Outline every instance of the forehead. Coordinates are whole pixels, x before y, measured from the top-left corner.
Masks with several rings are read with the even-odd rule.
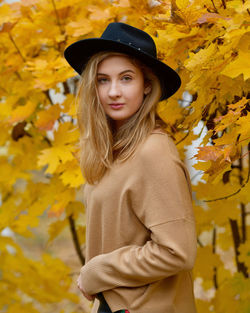
[[[128,69],[132,70],[136,72],[140,71],[140,69],[134,64],[132,62],[129,57],[125,56],[112,55],[107,57],[98,64],[97,71],[102,73],[107,72],[120,72],[125,70]]]

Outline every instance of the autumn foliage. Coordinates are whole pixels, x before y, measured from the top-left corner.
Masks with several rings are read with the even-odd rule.
[[[183,160],[189,145],[206,131],[195,157],[198,161],[194,166],[199,172],[199,182],[193,185],[198,237],[198,255],[194,270],[195,290],[199,313],[217,312],[250,313],[250,224],[249,220],[250,120],[249,92],[250,88],[250,31],[249,26],[250,0],[148,0],[77,0],[65,1],[23,0],[12,4],[0,3],[0,68],[0,193],[1,197],[0,216],[0,232],[8,226],[17,235],[34,238],[33,229],[38,228],[42,216],[47,215],[53,219],[48,229],[50,243],[66,228],[70,228],[77,256],[84,262],[82,250],[84,246],[84,207],[81,201],[81,188],[84,183],[77,159],[79,133],[76,123],[74,97],[78,77],[62,57],[66,46],[79,39],[99,36],[110,21],[122,21],[144,30],[153,36],[159,52],[159,58],[178,71],[182,79],[182,85],[178,92],[168,100],[159,103],[158,113],[168,124],[168,131],[172,133]],[[44,305],[51,305],[66,300],[72,303],[71,310],[54,308],[53,312],[84,312],[77,304],[80,299],[72,289],[72,269],[61,260],[44,252],[37,261],[29,258],[14,239],[2,234],[0,238],[0,311],[8,313],[31,313],[44,312]],[[183,91],[188,91],[192,96],[192,101],[187,105],[183,105]],[[201,130],[197,132],[197,125],[201,125]],[[54,93],[59,93],[60,97],[55,98]]]

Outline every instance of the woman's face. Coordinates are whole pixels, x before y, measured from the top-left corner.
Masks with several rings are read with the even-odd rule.
[[[142,71],[132,63],[128,57],[124,56],[109,56],[100,62],[97,69],[97,87],[99,98],[106,114],[115,121],[116,128],[118,128],[139,109],[142,104],[144,98],[144,94],[150,93],[151,87],[149,86],[145,86],[144,81],[144,77]]]

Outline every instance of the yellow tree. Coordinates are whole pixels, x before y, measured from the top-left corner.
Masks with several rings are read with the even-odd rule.
[[[12,4],[3,4],[0,8],[1,37],[0,120],[0,188],[2,203],[0,209],[0,231],[7,226],[21,236],[32,236],[32,229],[39,226],[40,217],[45,213],[57,219],[48,229],[51,241],[66,227],[70,227],[75,248],[82,264],[85,260],[80,245],[84,243],[84,226],[82,222],[84,208],[79,199],[84,179],[81,175],[77,159],[79,133],[76,124],[74,96],[78,78],[63,58],[63,52],[66,46],[79,39],[99,36],[110,21],[122,21],[144,30],[152,35],[159,51],[159,58],[178,71],[182,79],[182,85],[179,91],[167,101],[159,102],[158,113],[167,123],[183,159],[187,148],[194,140],[200,138],[202,130],[208,131],[195,156],[198,162],[194,167],[201,172],[199,183],[193,186],[198,235],[198,256],[194,271],[198,312],[249,312],[249,269],[250,265],[249,230],[249,139],[250,135],[249,104],[250,77],[249,64],[249,30],[250,0],[200,0],[150,1],[142,0],[100,0],[70,1],[23,0]],[[64,298],[77,302],[77,297],[70,292],[70,269],[59,260],[45,253],[38,262],[26,257],[15,241],[8,237],[0,236],[0,262],[1,266],[0,305],[4,312],[43,312],[42,305],[58,302]],[[182,93],[187,90],[192,96],[192,102],[186,106],[182,105]],[[197,134],[194,129],[201,122],[204,128]],[[54,92],[59,92],[62,96],[55,101]]]

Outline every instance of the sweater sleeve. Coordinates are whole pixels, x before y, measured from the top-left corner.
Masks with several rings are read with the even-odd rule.
[[[195,223],[192,206],[191,187],[189,176],[185,166],[179,158],[178,152],[170,138],[159,134],[157,140],[149,141],[140,152],[137,170],[134,174],[134,183],[130,191],[131,202],[134,212],[140,220],[151,233],[150,239],[143,246],[131,245],[125,246],[108,253],[99,255],[91,259],[86,265],[81,268],[81,282],[84,290],[89,294],[93,294],[118,287],[139,287],[178,273],[184,270],[192,270],[195,261],[197,245]]]

